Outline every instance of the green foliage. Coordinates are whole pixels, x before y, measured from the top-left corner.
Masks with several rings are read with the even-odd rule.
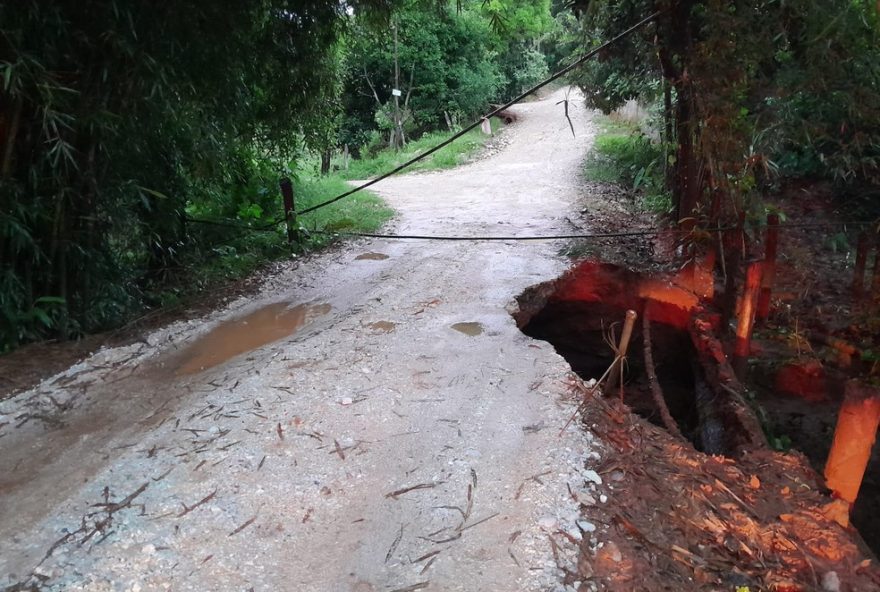
[[[497,94],[504,80],[494,60],[496,51],[491,47],[493,35],[488,23],[470,10],[457,13],[447,7],[427,12],[419,3],[406,5],[395,13],[393,25],[397,27],[399,80],[403,96],[399,100],[410,134],[416,135],[446,126],[447,120],[471,120],[482,114]],[[345,113],[339,142],[356,148],[366,143],[372,130],[388,131],[392,124],[391,113],[393,106],[392,90],[395,82],[393,29],[387,26],[378,30],[356,20],[347,42],[345,96]]]
[[[184,254],[181,266],[169,271],[164,281],[145,294],[144,298],[155,306],[173,306],[190,296],[218,283],[243,277],[269,262],[289,255],[285,224],[271,225],[284,212],[277,188],[277,177],[267,170],[251,177],[248,186],[239,190],[236,198],[206,202],[199,207],[190,207],[190,214],[201,219],[227,220],[229,210],[239,204],[240,212],[237,223],[258,228],[272,227],[264,231],[245,230],[239,227],[226,225],[193,225],[191,232],[192,247]],[[301,217],[300,222],[305,241],[299,248],[308,250],[322,247],[333,240],[332,236],[314,231],[343,232],[375,232],[394,214],[377,196],[368,192],[359,192],[351,197]],[[339,177],[293,178],[297,209],[303,209],[324,201],[349,189],[349,185]]]
[[[547,59],[539,42],[554,30],[555,22],[551,17],[549,0],[472,0],[459,2],[455,8],[443,2],[433,10],[426,10],[423,2],[405,1],[394,14],[393,23],[397,30],[400,97],[407,135],[415,137],[432,130],[456,128],[462,122],[471,122],[487,111],[491,103],[504,101],[547,76]],[[386,25],[380,28],[356,18],[346,42],[345,65],[344,115],[340,128],[339,143],[358,149],[370,142],[374,131],[381,131],[383,144],[392,126],[393,99],[391,95],[395,79],[393,29]]]
[[[779,26],[773,55],[779,92],[767,98],[759,108],[775,125],[766,145],[776,158],[783,174],[794,176],[822,176],[844,184],[880,185],[880,98],[876,90],[880,85],[880,23],[873,3],[826,0],[815,3],[802,1],[787,4],[780,14],[783,24]]]
[[[303,217],[300,222],[305,231],[325,230],[329,232],[376,232],[395,213],[373,194],[364,191]],[[305,183],[300,190],[302,207],[309,207],[352,188],[344,179],[337,177],[327,177]],[[333,238],[323,234],[312,234],[309,239],[311,247],[323,246]]]
[[[118,325],[145,307],[175,304],[185,294],[220,279],[237,276],[284,252],[283,228],[256,233],[239,226],[265,227],[279,215],[278,176],[301,174],[308,156],[346,142],[355,150],[375,134],[388,131],[393,47],[390,24],[397,26],[403,110],[410,134],[417,135],[476,117],[505,92],[506,84],[522,85],[542,74],[543,56],[532,41],[550,30],[549,0],[464,0],[458,12],[443,0],[268,0],[225,3],[191,0],[159,4],[133,0],[21,1],[0,4],[0,350],[40,337],[69,337]],[[390,214],[372,198],[363,195],[302,222],[339,230],[374,228]],[[457,147],[439,152],[428,166],[450,166],[480,142],[472,136]],[[340,189],[296,179],[302,201]],[[314,245],[326,240],[314,234]]]
[[[374,155],[365,154],[362,158],[350,160],[348,170],[339,170],[337,174],[342,178],[356,180],[368,179],[389,171],[449,138],[450,132],[431,132],[408,144],[400,152],[389,149],[379,150]],[[407,171],[423,171],[453,168],[466,162],[476,154],[485,144],[488,139],[479,129],[474,129],[451,144],[442,148],[425,159],[413,165]],[[501,122],[496,118],[491,118],[492,129],[498,131]],[[334,160],[337,166],[342,168],[342,161]]]
[[[314,0],[221,3],[191,0],[156,5],[132,0],[92,0],[50,3],[26,0],[0,3],[0,138],[0,263],[2,267],[0,348],[9,348],[22,340],[51,335],[66,337],[115,325],[152,299],[168,277],[204,255],[206,230],[186,223],[186,212],[210,211],[228,217],[261,218],[263,201],[243,199],[263,163],[289,161],[306,147],[323,145],[338,111],[340,57],[335,45],[347,18],[344,4]]]
[[[534,47],[519,47],[513,46],[509,51],[510,58],[506,61],[509,82],[508,87],[508,96],[515,96],[532,87],[548,77],[550,73],[544,54]]]
[[[608,126],[605,131],[596,136],[592,150],[585,163],[585,174],[588,179],[595,181],[617,183],[639,195],[643,206],[651,210],[664,213],[668,211],[671,203],[664,184],[664,151],[662,146],[635,129],[627,126]]]
[[[721,197],[717,214],[730,214],[748,205],[778,175],[831,177],[842,184],[876,186],[880,180],[880,79],[880,29],[875,2],[849,0],[733,2],[718,0],[695,0],[675,3],[658,21],[598,56],[575,75],[590,104],[608,112],[634,97],[647,104],[662,102],[665,89],[670,109],[664,109],[663,135],[679,158],[669,170],[676,203],[685,200],[690,211],[708,211],[711,200]],[[640,0],[589,3],[581,32],[585,48],[575,48],[575,54],[599,44],[663,5]],[[702,180],[694,187],[693,178]]]

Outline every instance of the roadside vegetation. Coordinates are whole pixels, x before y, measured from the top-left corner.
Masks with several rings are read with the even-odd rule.
[[[289,256],[278,184],[280,177],[292,177],[300,210],[348,189],[347,180],[376,176],[418,153],[546,75],[560,57],[551,52],[555,27],[550,1],[358,0],[344,3],[307,0],[225,4],[189,0],[158,8],[133,0],[88,0],[85,4],[24,2],[0,3],[0,335],[0,353],[41,338],[67,339],[115,327],[149,310],[172,305],[219,282],[242,277],[270,260]],[[303,242],[296,250],[319,248],[331,239],[325,232],[375,231],[393,214],[379,199],[365,192],[301,218]],[[447,168],[469,159],[487,139],[475,131],[414,169]]]
[[[612,176],[651,195],[657,186],[669,189],[673,222],[713,226],[735,223],[740,211],[763,213],[765,197],[790,181],[823,180],[831,183],[840,199],[880,196],[880,99],[880,19],[876,2],[847,0],[734,2],[685,0],[672,3],[628,0],[591,2],[581,8],[576,26],[566,28],[564,39],[579,39],[581,49],[595,47],[622,29],[622,23],[631,23],[655,11],[663,11],[653,24],[604,52],[600,59],[590,61],[572,75],[592,106],[609,115],[632,99],[637,101],[652,114],[652,140],[634,132],[625,137],[607,130],[597,142],[597,152],[605,155],[618,173]],[[658,162],[654,156],[659,152],[668,156]],[[662,183],[650,179],[662,174]]]
[[[662,144],[644,133],[637,123],[615,120],[606,116],[598,118],[599,130],[595,137],[592,148],[585,162],[585,177],[591,181],[610,183],[615,183],[633,195],[639,207],[658,214],[669,214],[672,203],[670,193],[665,185],[665,176],[668,159]]]

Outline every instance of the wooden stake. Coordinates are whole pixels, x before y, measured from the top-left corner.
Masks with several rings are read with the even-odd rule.
[[[852,288],[853,296],[856,300],[862,298],[864,291],[864,279],[866,267],[869,243],[868,240],[868,233],[862,232],[858,238],[855,262],[853,283]]]
[[[616,352],[616,357],[609,374],[607,384],[612,385],[619,382],[621,400],[623,397],[623,383],[622,368],[625,360],[635,321],[639,315],[633,310],[627,310],[622,333]]]
[[[846,395],[839,413],[834,438],[824,472],[827,485],[838,497],[852,504],[856,501],[880,423],[880,391],[863,385],[852,379],[846,386]]]
[[[740,312],[737,325],[734,352],[733,368],[738,378],[743,379],[746,371],[746,366],[750,353],[751,338],[754,324],[758,294],[761,286],[762,270],[762,262],[754,261],[748,265]]]
[[[756,315],[757,319],[762,320],[766,320],[769,315],[773,285],[775,281],[779,231],[779,216],[776,214],[768,214],[767,221],[768,226],[765,237],[765,252],[762,285],[758,301]]]

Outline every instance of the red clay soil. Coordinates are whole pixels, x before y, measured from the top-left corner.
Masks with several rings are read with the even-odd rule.
[[[583,423],[608,445],[599,474],[613,491],[605,505],[583,506],[586,518],[600,525],[594,536],[583,540],[577,574],[569,574],[569,582],[582,581],[580,590],[588,590],[591,582],[600,589],[618,591],[714,590],[788,592],[822,590],[859,591],[880,590],[880,569],[858,542],[858,535],[843,528],[822,512],[831,499],[822,493],[818,477],[801,454],[766,451],[749,452],[737,460],[700,453],[687,443],[631,413],[624,404],[596,398],[576,380],[578,393],[591,399],[585,407]]]
[[[794,446],[788,453],[762,449],[731,458],[708,456],[639,417],[617,402],[598,401],[586,406],[584,424],[609,444],[602,476],[614,490],[607,505],[583,507],[587,519],[603,523],[595,538],[584,540],[578,572],[568,579],[610,590],[853,591],[880,590],[878,562],[854,529],[844,529],[830,518],[834,505],[819,473],[827,455],[845,379],[855,376],[869,384],[880,382],[880,314],[870,299],[852,297],[854,247],[864,226],[813,226],[874,216],[878,213],[841,208],[827,187],[806,185],[788,188],[774,205],[785,213],[779,243],[779,257],[770,318],[756,327],[750,371],[745,383],[758,397],[753,403],[775,446]],[[576,255],[597,257],[646,275],[662,270],[672,277],[669,236],[619,238],[581,247]],[[602,187],[602,199],[588,205],[581,222],[596,233],[657,225],[651,214],[638,210],[626,192]],[[875,445],[874,459],[852,518],[876,544],[880,525],[880,497],[875,473],[880,453]],[[751,227],[747,259],[763,257],[763,229]],[[866,284],[870,287],[873,256],[869,257]],[[597,541],[613,541],[597,549]]]

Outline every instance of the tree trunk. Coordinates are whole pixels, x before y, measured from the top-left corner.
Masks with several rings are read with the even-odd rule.
[[[322,151],[321,156],[321,165],[320,172],[321,176],[329,174],[331,165],[331,157],[332,153],[329,148]]]
[[[664,141],[666,144],[664,152],[664,177],[666,189],[671,191],[674,183],[673,174],[673,167],[670,166],[670,158],[671,153],[670,148],[675,140],[674,130],[675,116],[672,100],[672,86],[668,80],[663,78],[664,92]]]
[[[400,74],[398,56],[398,33],[396,24],[392,25],[394,37],[394,90],[397,91],[393,94],[394,110],[393,116],[394,120],[394,125],[392,139],[392,147],[396,150],[402,149],[405,143],[403,131],[399,97],[400,89]]]
[[[698,132],[692,99],[692,90],[689,84],[679,84],[677,89],[676,122],[677,137],[678,143],[674,186],[677,199],[676,218],[684,230],[691,230],[694,226],[693,217],[700,202],[702,190],[700,179],[701,161],[698,151],[698,143],[697,138]]]

